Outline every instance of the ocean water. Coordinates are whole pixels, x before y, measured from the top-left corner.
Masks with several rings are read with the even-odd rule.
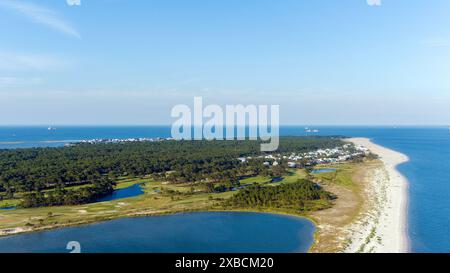
[[[63,146],[67,143],[82,140],[105,138],[121,138],[119,139],[145,137],[149,138],[164,137],[170,137],[171,132],[170,127],[164,126],[152,126],[148,127],[142,126],[101,126],[97,127],[91,126],[55,126],[53,130],[49,130],[47,126],[24,126],[18,127],[4,126],[0,128],[0,149],[5,148],[18,148],[41,147],[54,147]]]
[[[309,127],[320,131],[316,133],[305,133],[305,126],[284,126],[280,128],[280,135],[336,135],[354,137],[367,137],[376,143],[403,153],[409,157],[410,161],[399,166],[399,171],[409,180],[408,228],[412,252],[450,252],[450,131],[448,127],[353,127],[327,126]],[[39,127],[0,127],[0,148],[51,147],[63,145],[69,141],[85,139],[102,138],[155,137],[170,137],[170,126],[160,126],[146,127],[142,126],[128,127],[124,126],[106,127],[78,127],[62,126],[50,131],[44,126]]]
[[[408,156],[410,161],[399,166],[398,170],[409,180],[408,191],[408,234],[410,241],[411,252],[450,252],[450,148],[450,131],[448,126],[434,127],[342,127],[335,126],[331,127],[318,127],[320,135],[338,135],[369,138],[375,143],[400,152]],[[301,127],[285,127],[280,129],[281,135],[305,135]]]
[[[400,152],[408,156],[410,161],[399,166],[398,170],[409,180],[408,191],[408,235],[410,239],[411,252],[450,252],[450,149],[450,132],[449,127],[444,126],[440,127],[319,127],[320,135],[340,135],[356,137],[368,137],[375,143]],[[299,129],[295,127],[289,127],[281,129],[281,134],[286,135],[296,134]]]
[[[176,252],[187,253],[243,253],[247,252],[266,253],[276,253],[307,252],[313,241],[313,234],[315,229],[313,223],[303,218],[270,214],[230,212],[205,212],[134,218],[127,218],[94,224],[0,238],[0,253],[69,253],[65,246],[70,242],[75,241],[80,243],[82,253],[172,253]]]

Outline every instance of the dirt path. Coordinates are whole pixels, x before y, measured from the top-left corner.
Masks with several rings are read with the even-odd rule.
[[[325,210],[315,212],[310,215],[316,222],[318,230],[316,234],[316,240],[311,252],[316,253],[329,253],[340,252],[344,250],[348,243],[348,226],[362,213],[367,210],[370,204],[366,204],[365,200],[366,174],[371,169],[379,167],[379,162],[369,162],[356,167],[351,179],[354,183],[351,187],[335,184],[331,182],[325,183],[321,183],[324,189],[332,193],[338,197],[334,202],[333,207]]]

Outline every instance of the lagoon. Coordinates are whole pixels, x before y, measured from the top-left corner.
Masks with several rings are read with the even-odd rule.
[[[75,241],[79,242],[83,253],[192,253],[241,253],[250,252],[265,253],[306,252],[313,243],[313,234],[315,230],[313,223],[306,219],[298,217],[263,213],[239,212],[201,212],[192,213],[134,218],[126,218],[94,224],[45,231],[0,238],[0,253],[67,253],[66,246],[68,242]]]
[[[144,192],[141,187],[141,184],[136,184],[125,188],[119,189],[114,190],[111,194],[101,198],[97,199],[94,203],[110,201],[111,201],[133,197],[135,197],[144,194]],[[14,210],[18,208],[17,206],[5,206],[7,207],[2,207],[1,206],[0,211]]]
[[[144,192],[141,187],[141,184],[136,184],[129,187],[124,188],[115,190],[109,195],[98,199],[95,203],[100,202],[110,201],[127,198],[134,197],[138,196],[143,194]]]
[[[6,207],[1,207],[0,210],[6,210],[4,211],[8,210],[12,210],[16,209],[16,206],[8,206]]]
[[[311,171],[311,174],[318,174],[327,173],[331,173],[336,171],[337,170],[332,168],[329,168],[325,169],[318,169]]]

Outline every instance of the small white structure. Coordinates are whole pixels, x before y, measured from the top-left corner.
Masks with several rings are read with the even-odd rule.
[[[296,168],[297,164],[294,162],[288,162],[288,167],[291,168]]]

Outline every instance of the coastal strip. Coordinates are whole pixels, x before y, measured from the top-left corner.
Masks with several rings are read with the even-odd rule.
[[[15,145],[22,144],[25,142],[19,141],[12,141],[10,142],[0,142],[0,145]]]
[[[407,205],[408,199],[407,192],[408,182],[404,176],[397,170],[397,165],[410,161],[406,155],[373,143],[368,138],[353,138],[347,140],[358,146],[362,146],[367,148],[373,153],[377,155],[382,163],[380,167],[369,170],[365,178],[366,185],[364,194],[367,199],[367,203],[364,209],[356,221],[347,228],[347,233],[349,237],[348,244],[344,251],[352,253],[357,252],[390,253],[404,253],[409,251],[409,242],[407,232]]]

